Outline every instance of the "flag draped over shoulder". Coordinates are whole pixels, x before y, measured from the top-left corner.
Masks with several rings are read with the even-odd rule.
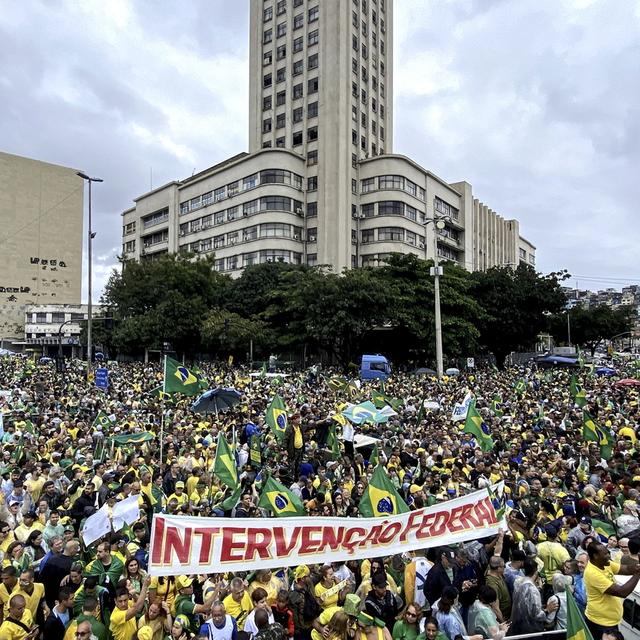
[[[483,451],[489,451],[493,450],[494,445],[489,428],[483,420],[476,407],[474,398],[469,406],[463,432],[471,434],[475,437],[478,444]]]
[[[286,408],[283,400],[277,393],[273,398],[266,412],[266,421],[279,443],[283,441],[285,432],[287,425],[287,417]]]
[[[258,506],[270,510],[278,517],[298,516],[305,515],[306,512],[301,500],[281,483],[269,476],[265,482],[259,499]]]
[[[567,615],[567,625],[566,636],[567,640],[594,640],[592,635],[578,607],[570,589],[566,589]]]
[[[585,441],[598,443],[600,447],[600,453],[603,458],[607,460],[612,457],[613,443],[609,434],[595,423],[595,421],[588,411],[583,410],[583,437]]]
[[[238,484],[238,478],[235,457],[224,435],[219,432],[217,441],[216,454],[213,470],[214,474],[224,483],[228,486],[235,488]]]
[[[616,534],[616,530],[614,526],[609,522],[593,518],[592,521],[592,525],[596,532],[597,532],[601,543],[607,544],[609,537]]]
[[[200,381],[197,374],[175,360],[165,355],[163,391],[166,393],[182,393],[186,395],[196,395],[201,390]]]
[[[383,517],[408,512],[409,508],[397,491],[381,465],[378,465],[374,471],[370,481],[359,503],[359,511],[365,517]]]

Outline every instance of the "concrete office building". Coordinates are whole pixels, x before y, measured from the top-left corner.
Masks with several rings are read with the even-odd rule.
[[[250,4],[250,65],[249,150],[182,181],[174,181],[137,198],[134,207],[123,212],[123,257],[146,260],[168,251],[215,252],[215,268],[237,276],[245,266],[269,260],[328,265],[338,272],[345,268],[381,264],[392,252],[409,253],[432,259],[436,250],[441,259],[456,261],[469,270],[518,262],[519,248],[526,246],[527,260],[535,262],[535,248],[519,236],[518,222],[497,216],[474,198],[470,183],[448,183],[405,156],[393,154],[393,4],[392,0],[253,0]],[[447,216],[446,227],[435,234],[434,226],[424,224],[435,216]]]
[[[82,267],[83,198],[84,184],[73,169],[0,152],[0,218],[2,222],[0,233],[0,245],[2,249],[2,276],[0,280],[0,338],[4,347],[11,349],[13,342],[22,341],[26,306],[37,304],[80,304]]]

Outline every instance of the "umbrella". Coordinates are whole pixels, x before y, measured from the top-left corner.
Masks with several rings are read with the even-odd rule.
[[[604,366],[600,367],[595,370],[596,375],[604,376],[608,377],[616,375],[616,370],[610,367]]]
[[[425,367],[420,367],[422,368],[417,368],[413,373],[413,375],[430,375],[434,376],[438,374],[435,370]]]
[[[232,388],[216,388],[205,392],[194,402],[191,408],[195,413],[200,413],[217,412],[231,408],[240,402],[243,394]]]
[[[619,387],[640,387],[640,380],[628,378],[624,379],[622,379],[614,383],[614,386]]]

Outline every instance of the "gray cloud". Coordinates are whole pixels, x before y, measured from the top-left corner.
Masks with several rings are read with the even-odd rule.
[[[640,11],[636,3],[581,0],[552,2],[396,0],[395,61],[395,151],[408,155],[447,180],[469,180],[477,196],[505,217],[518,217],[522,233],[538,247],[538,267],[544,272],[564,268],[577,275],[638,278],[635,256],[638,233],[636,186],[640,154]],[[100,289],[121,246],[121,211],[150,186],[152,173],[154,186],[191,174],[247,148],[248,4],[216,0],[190,0],[178,5],[167,0],[110,0],[108,12],[98,0],[79,3],[73,0],[12,2],[0,0],[0,149],[79,168],[106,180],[95,188],[96,290]]]

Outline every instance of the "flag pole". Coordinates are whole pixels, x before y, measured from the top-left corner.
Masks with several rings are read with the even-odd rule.
[[[162,465],[163,459],[164,435],[164,419],[165,405],[166,383],[166,374],[167,358],[166,353],[164,357],[163,378],[162,392],[161,403],[161,414],[160,437],[160,466]]]

